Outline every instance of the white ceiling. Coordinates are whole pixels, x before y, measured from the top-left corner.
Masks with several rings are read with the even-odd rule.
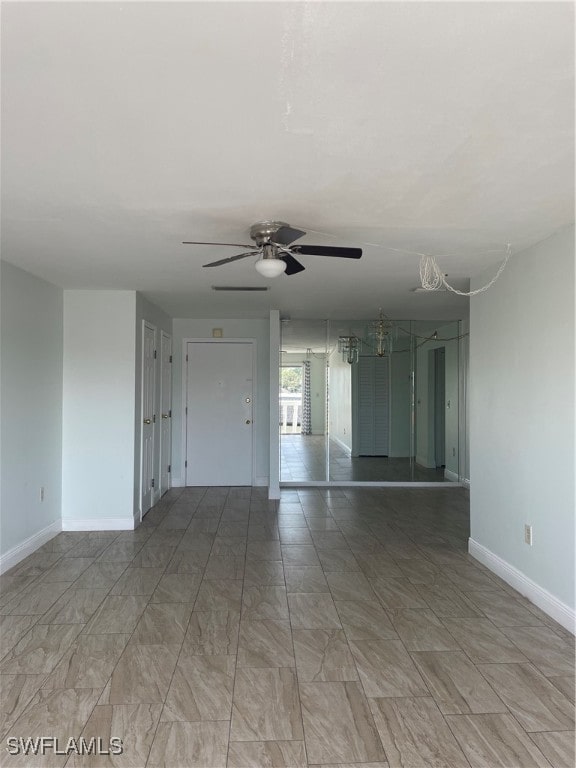
[[[574,11],[572,3],[253,2],[15,3],[2,4],[2,258],[66,288],[119,288],[140,290],[175,317],[264,317],[272,306],[293,317],[374,317],[381,305],[390,316],[438,319],[462,317],[468,301],[447,293],[424,295],[410,292],[418,283],[418,257],[391,248],[450,254],[438,260],[451,279],[462,288],[469,277],[498,265],[501,254],[487,251],[512,243],[514,253],[542,239],[574,219]],[[250,224],[261,219],[280,219],[300,228],[331,234],[308,234],[301,242],[366,246],[360,262],[305,256],[306,272],[269,281],[256,273],[249,259],[215,269],[202,269],[201,264],[238,253],[229,248],[182,246],[182,239],[247,243]],[[268,293],[213,293],[211,285],[270,285]]]

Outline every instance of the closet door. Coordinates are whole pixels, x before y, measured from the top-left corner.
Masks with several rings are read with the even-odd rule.
[[[143,327],[142,366],[142,415],[141,448],[141,513],[143,517],[155,502],[154,456],[155,432],[156,360],[156,329],[144,322]]]
[[[389,446],[389,361],[387,357],[364,357],[360,356],[356,380],[357,384],[357,453],[361,456],[388,456]]]

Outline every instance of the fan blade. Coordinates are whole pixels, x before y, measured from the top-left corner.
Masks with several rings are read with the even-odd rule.
[[[300,246],[294,246],[294,252],[304,255],[312,255],[329,256],[346,258],[359,259],[362,255],[362,249],[358,248],[336,247],[326,246],[302,245]]]
[[[271,238],[271,242],[281,245],[288,245],[306,234],[305,232],[288,226],[281,226]]]
[[[257,251],[246,253],[237,255],[206,264],[203,265],[203,267],[213,267],[222,265],[242,259],[251,256],[257,255]]]
[[[296,274],[300,272],[305,270],[305,267],[292,256],[293,255],[283,254],[278,257],[286,263],[286,267],[285,274],[290,275]]]
[[[207,245],[230,246],[242,248],[250,248],[255,246],[248,244],[227,243],[211,242],[187,241],[183,241],[182,245],[183,244],[190,244]]]

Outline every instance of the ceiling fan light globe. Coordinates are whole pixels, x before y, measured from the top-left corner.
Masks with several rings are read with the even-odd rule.
[[[263,276],[267,278],[274,278],[285,272],[286,268],[286,263],[280,259],[261,259],[256,262],[255,267],[258,272]]]

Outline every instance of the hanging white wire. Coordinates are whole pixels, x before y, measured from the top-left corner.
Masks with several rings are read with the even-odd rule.
[[[506,266],[512,254],[510,242],[507,244],[505,258],[493,278],[484,287],[471,291],[461,291],[448,284],[436,260],[438,257],[416,251],[393,247],[380,243],[362,241],[361,244],[393,251],[410,255],[416,255],[420,257],[420,277],[422,289],[429,291],[436,291],[443,287],[454,294],[470,297],[488,290],[499,278]],[[307,228],[306,232],[336,238],[333,234]],[[487,251],[483,253],[501,252],[501,249],[497,251]]]
[[[486,285],[472,291],[461,291],[455,288],[448,283],[434,256],[428,255],[421,255],[420,262],[420,277],[422,288],[428,291],[434,291],[443,287],[452,292],[458,295],[470,297],[481,293],[487,290],[495,283],[502,273],[506,266],[512,254],[511,249],[511,244],[507,243],[506,255],[502,263],[492,279]]]

